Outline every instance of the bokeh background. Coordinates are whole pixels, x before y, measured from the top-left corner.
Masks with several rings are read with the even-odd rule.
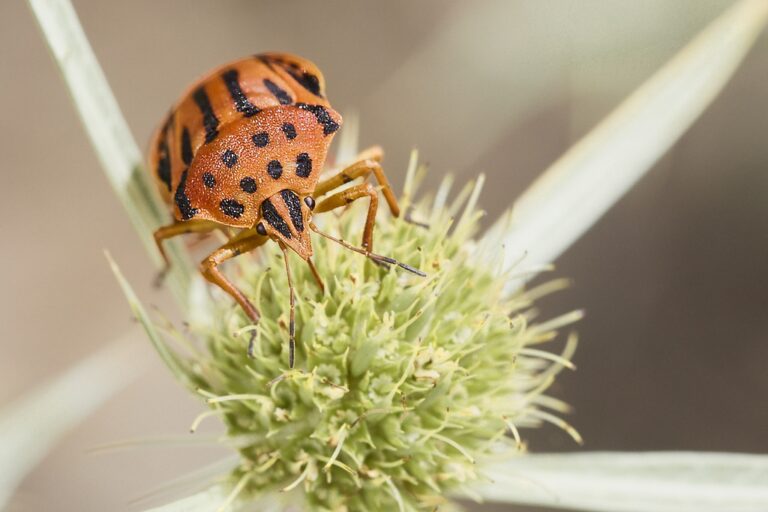
[[[431,166],[430,184],[453,172],[461,183],[485,171],[489,183],[481,198],[489,224],[549,165],[731,2],[720,0],[544,0],[439,0],[372,2],[134,0],[130,2],[74,0],[83,25],[137,139],[145,145],[164,112],[193,78],[228,60],[266,50],[291,51],[314,60],[325,73],[330,98],[342,113],[359,112],[361,145],[383,144],[387,171],[399,189],[411,147]],[[575,406],[570,421],[582,432],[588,450],[702,450],[768,452],[768,140],[768,34],[764,33],[724,92],[648,176],[558,261],[557,275],[572,277],[574,287],[542,302],[545,316],[585,307],[588,317],[577,326],[582,342],[575,360],[579,370],[560,378],[553,393]],[[154,271],[99,167],[56,68],[25,1],[0,1],[0,150],[2,165],[0,300],[0,405],[9,402],[130,329],[145,356],[135,382],[68,436],[23,483],[10,510],[106,511],[139,510],[158,501],[134,501],[170,481],[220,458],[224,452],[188,438],[187,427],[202,407],[173,381],[133,322],[101,251],[109,249],[144,300],[172,313],[170,294],[150,287]],[[534,452],[577,450],[572,441],[555,427],[525,433]],[[92,453],[95,447],[137,438],[147,441],[129,449]],[[215,431],[205,428],[198,439]]]

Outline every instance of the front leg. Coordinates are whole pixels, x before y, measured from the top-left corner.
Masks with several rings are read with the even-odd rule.
[[[373,251],[373,232],[378,204],[378,196],[373,186],[369,183],[364,183],[341,191],[325,199],[316,206],[315,211],[317,213],[326,212],[349,204],[357,199],[364,197],[369,197],[370,199],[362,240],[362,247],[368,251]]]
[[[365,158],[354,163],[328,179],[318,183],[313,194],[316,198],[322,196],[335,189],[360,177],[367,178],[372,172],[381,188],[382,192],[393,216],[398,217],[400,213],[399,205],[386,176],[379,162],[382,156],[380,147],[373,147],[360,154]]]

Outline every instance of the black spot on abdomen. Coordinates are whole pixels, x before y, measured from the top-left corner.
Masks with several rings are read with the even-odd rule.
[[[246,117],[250,117],[260,112],[260,109],[250,103],[243,91],[239,83],[239,73],[237,69],[232,69],[225,72],[221,75],[222,79],[225,83],[237,111],[241,112]]]
[[[174,196],[174,200],[181,214],[183,220],[188,220],[195,216],[198,212],[197,208],[192,207],[189,198],[186,194],[185,188],[188,174],[188,170],[186,168],[182,173]]]
[[[251,176],[246,176],[240,180],[239,184],[241,189],[248,194],[252,194],[256,192],[257,188],[257,184],[254,178],[250,177]]]
[[[287,123],[287,122],[282,125],[282,130],[288,140],[292,140],[296,138],[297,134],[295,127],[292,123]]]
[[[205,143],[210,142],[216,138],[218,134],[219,121],[214,112],[207,94],[203,86],[201,86],[193,92],[193,98],[199,109],[203,117],[203,123],[206,133]]]
[[[263,218],[284,237],[288,239],[292,237],[289,227],[284,220],[279,214],[274,206],[269,199],[262,201],[261,209]]]
[[[299,197],[293,191],[285,189],[281,191],[282,198],[288,208],[292,224],[298,232],[302,232],[304,229],[303,220]]]
[[[267,167],[267,171],[270,176],[275,179],[278,179],[282,176],[283,168],[280,162],[276,160],[273,160],[268,163]]]
[[[296,171],[296,175],[300,177],[305,178],[309,177],[312,171],[312,161],[308,153],[302,153],[297,156],[296,164],[297,163]]]
[[[269,141],[269,134],[266,132],[260,132],[252,136],[252,141],[256,147],[262,148],[268,145]]]
[[[223,213],[228,216],[236,219],[242,216],[245,208],[243,204],[234,199],[229,198],[221,200],[220,204],[220,208]]]
[[[221,156],[221,159],[227,168],[232,168],[237,163],[238,157],[236,153],[229,149],[226,149]]]

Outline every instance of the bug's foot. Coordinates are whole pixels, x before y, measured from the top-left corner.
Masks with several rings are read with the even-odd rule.
[[[247,351],[248,358],[255,359],[255,346],[256,330],[252,330],[250,334]]]
[[[373,262],[381,266],[386,266],[395,265],[407,271],[420,276],[421,277],[425,277],[428,275],[426,273],[416,268],[404,263],[398,261],[393,258],[385,256],[369,253],[368,256]]]
[[[405,213],[403,217],[403,220],[408,223],[426,229],[430,229],[430,224],[423,222],[415,220],[411,215],[412,209],[409,208]]]
[[[370,257],[369,256],[369,260],[376,265],[383,268],[389,268],[390,264],[387,262],[382,261],[376,258]]]
[[[161,270],[157,272],[153,280],[153,288],[157,289],[161,288],[164,284],[168,274],[170,270],[170,266],[165,265]]]

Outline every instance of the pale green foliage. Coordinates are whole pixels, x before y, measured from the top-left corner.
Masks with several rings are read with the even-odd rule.
[[[494,476],[494,483],[480,486],[474,490],[488,500],[513,502],[594,512],[764,512],[768,509],[768,459],[765,455],[701,452],[587,452],[562,454],[530,454],[525,457],[497,461],[486,469]]]
[[[528,325],[529,300],[523,293],[510,297],[503,294],[505,280],[485,264],[478,264],[469,248],[480,214],[468,207],[457,224],[451,221],[459,206],[430,208],[426,202],[413,215],[430,222],[429,229],[382,215],[377,225],[375,250],[428,272],[426,279],[392,268],[380,268],[362,256],[317,236],[313,239],[317,267],[327,286],[324,294],[316,284],[308,267],[297,257],[289,258],[296,288],[297,368],[288,371],[288,289],[282,254],[274,243],[263,247],[263,260],[241,257],[236,282],[263,312],[259,327],[250,326],[243,312],[225,295],[215,297],[213,324],[197,334],[204,342],[204,350],[182,363],[191,383],[226,425],[228,439],[239,450],[242,462],[232,476],[244,495],[289,487],[303,488],[308,501],[316,510],[390,510],[398,506],[408,510],[440,503],[447,490],[478,478],[474,462],[485,455],[519,451],[517,443],[505,434],[512,428],[559,420],[536,411],[540,404],[559,407],[559,401],[541,399],[541,394],[566,360],[525,348],[554,339],[556,333],[546,326]],[[325,214],[324,229],[349,241],[359,240],[365,210],[355,206],[339,216]],[[257,329],[255,358],[247,357],[246,344],[250,330]]]

